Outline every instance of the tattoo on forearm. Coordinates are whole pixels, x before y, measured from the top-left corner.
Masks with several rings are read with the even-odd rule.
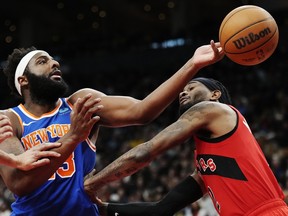
[[[120,178],[118,177],[126,176],[128,173],[128,175],[135,172],[136,170],[137,172],[137,168],[135,167],[129,167],[129,168],[124,170],[124,172],[122,172],[120,171],[115,173],[115,177]]]
[[[151,158],[151,154],[150,154],[152,143],[153,142],[149,141],[147,142],[142,144],[140,148],[137,148],[137,147],[131,150],[131,154],[134,154],[135,156],[135,163],[145,163],[149,162],[149,161]]]
[[[191,108],[184,113],[177,122],[169,126],[149,141],[148,141],[133,148],[120,157],[115,161],[109,165],[99,173],[99,178],[107,178],[99,183],[104,185],[112,181],[120,179],[126,176],[132,175],[134,173],[145,166],[150,162],[158,155],[162,153],[166,150],[185,141],[190,135],[187,129],[184,137],[183,132],[190,124],[194,124],[193,121],[198,121],[202,119],[209,111],[214,108],[214,103],[208,103],[206,107],[202,106],[195,106]]]

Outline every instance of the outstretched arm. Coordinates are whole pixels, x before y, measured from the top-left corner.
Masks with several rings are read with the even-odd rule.
[[[162,216],[171,216],[186,206],[196,201],[204,195],[205,191],[201,189],[205,187],[204,186],[202,179],[198,176],[196,170],[193,175],[188,177],[182,181],[167,193],[160,201],[154,202],[148,202],[126,203],[107,203],[100,201],[102,200],[97,199],[97,204],[100,210],[101,215],[106,216],[113,216],[117,213],[123,216],[135,216],[133,215],[142,216],[155,216],[153,215]]]
[[[159,155],[171,148],[182,143],[188,139],[199,129],[209,128],[210,123],[219,116],[218,109],[214,108],[219,106],[220,103],[210,102],[201,102],[192,107],[180,117],[177,121],[166,128],[150,140],[133,148],[121,156],[95,175],[87,179],[84,184],[86,192],[92,197],[94,193],[104,185],[110,182],[118,180],[130,175],[131,175],[149,164],[154,159]]]
[[[202,46],[196,49],[192,58],[191,58],[174,74],[151,93],[142,100],[138,100],[132,97],[114,96],[109,96],[99,92],[91,90],[92,89],[81,90],[74,95],[71,99],[73,101],[79,95],[89,92],[93,93],[97,97],[101,97],[101,102],[105,108],[97,114],[101,117],[100,122],[101,125],[115,127],[131,125],[138,125],[145,124],[150,122],[160,115],[161,112],[178,97],[179,93],[183,90],[184,86],[188,83],[201,68],[215,63],[223,58],[224,54],[223,50],[219,42],[215,43],[212,40],[209,45]]]

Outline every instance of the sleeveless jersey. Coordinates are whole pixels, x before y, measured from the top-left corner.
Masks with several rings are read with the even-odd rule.
[[[284,195],[273,173],[270,168],[262,151],[256,140],[252,134],[246,121],[239,111],[231,106],[237,115],[237,123],[234,129],[229,133],[221,137],[214,139],[207,139],[198,137],[194,137],[196,147],[195,154],[198,172],[202,177],[208,192],[213,202],[216,209],[221,216],[232,216],[242,215],[260,205],[268,200],[284,199]]]
[[[96,149],[94,144],[87,140],[79,144],[71,155],[55,173],[51,177],[48,181],[28,195],[19,197],[15,195],[16,201],[11,205],[12,209],[12,215],[39,216],[51,215],[56,216],[60,216],[99,215],[97,207],[90,200],[84,191],[84,176],[88,174],[94,167],[96,160]],[[59,104],[54,110],[39,117],[37,117],[27,111],[22,104],[11,109],[18,117],[20,122],[22,125],[22,135],[21,142],[25,150],[45,142],[55,142],[69,131],[70,127],[70,120],[71,106],[66,99],[62,98]]]

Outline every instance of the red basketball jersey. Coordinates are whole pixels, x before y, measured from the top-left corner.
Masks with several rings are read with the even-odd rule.
[[[270,168],[260,147],[256,140],[252,134],[246,121],[239,111],[232,107],[237,114],[237,123],[234,129],[229,133],[221,137],[214,139],[209,139],[205,140],[204,138],[194,137],[196,148],[195,155],[198,172],[202,177],[208,192],[214,203],[214,205],[219,214],[226,216],[237,215],[242,215],[260,205],[268,200],[279,199],[284,199],[284,195],[273,173]]]

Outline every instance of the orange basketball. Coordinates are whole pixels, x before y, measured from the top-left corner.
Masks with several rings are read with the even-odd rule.
[[[256,65],[266,60],[272,55],[276,48],[278,43],[279,35],[277,23],[271,15],[267,11],[260,7],[253,5],[245,5],[234,9],[225,17],[221,24],[219,31],[219,39],[220,43],[223,48],[225,53],[228,58],[237,63],[243,65]]]

